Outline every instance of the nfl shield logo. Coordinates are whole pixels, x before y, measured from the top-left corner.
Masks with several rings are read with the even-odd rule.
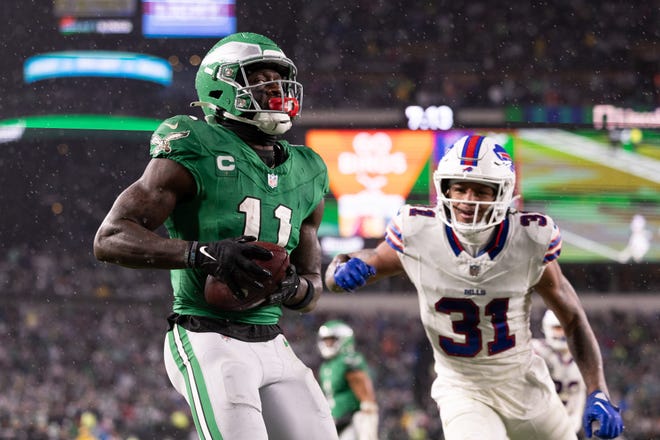
[[[480,271],[480,266],[475,264],[473,264],[469,266],[469,274],[474,277],[478,276]]]
[[[276,188],[278,185],[278,175],[276,174],[268,174],[268,185],[272,188]]]

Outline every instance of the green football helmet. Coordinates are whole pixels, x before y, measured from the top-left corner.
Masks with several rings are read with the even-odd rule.
[[[319,329],[317,342],[318,348],[323,358],[327,359],[335,357],[338,353],[347,353],[354,352],[355,346],[354,332],[348,325],[341,321],[337,320],[332,320],[323,324]]]
[[[297,69],[293,63],[273,41],[266,37],[255,33],[244,32],[233,34],[224,38],[214,45],[203,59],[196,75],[195,85],[199,100],[190,105],[203,107],[207,122],[213,123],[217,117],[230,119],[253,125],[268,134],[275,135],[282,134],[291,128],[291,120],[299,114],[302,104],[303,90],[301,84],[296,81]],[[248,84],[248,74],[256,69],[265,67],[272,68],[281,74],[281,80],[263,82],[253,85]],[[256,97],[263,93],[265,87],[279,87],[279,97],[271,97],[265,109]]]

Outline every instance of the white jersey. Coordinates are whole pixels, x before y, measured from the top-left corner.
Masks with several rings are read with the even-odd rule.
[[[533,351],[543,358],[546,363],[550,374],[555,384],[557,393],[565,406],[574,426],[576,432],[580,431],[582,424],[582,419],[586,398],[586,386],[577,365],[569,351],[554,350],[544,339],[532,339]]]
[[[550,217],[538,213],[510,212],[502,223],[496,226],[491,241],[478,256],[473,257],[466,252],[451,228],[445,225],[437,218],[436,208],[405,205],[387,227],[386,240],[397,251],[405,270],[418,292],[421,319],[434,351],[435,367],[440,383],[468,390],[492,386],[495,382],[519,377],[527,372],[532,361],[531,332],[530,327],[531,289],[539,280],[547,263],[557,258],[561,247],[561,237],[558,228]]]

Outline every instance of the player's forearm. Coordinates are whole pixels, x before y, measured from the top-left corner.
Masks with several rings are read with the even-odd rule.
[[[291,262],[295,267],[298,274],[301,280],[299,287],[295,296],[286,301],[285,306],[293,306],[294,310],[305,313],[313,310],[323,290],[323,285],[321,273],[322,269],[322,250],[317,235],[318,226],[315,222],[307,221],[302,223],[298,247],[291,252]]]
[[[578,322],[568,328],[566,332],[569,346],[582,375],[587,389],[587,394],[599,389],[609,395],[605,379],[602,358],[596,338],[584,315],[579,318]]]
[[[360,383],[354,387],[352,387],[354,393],[357,399],[361,402],[372,403],[376,406],[376,399],[374,390],[372,384],[370,380],[365,380]]]
[[[312,311],[315,307],[322,292],[323,288],[322,282],[320,274],[316,273],[316,274],[307,273],[305,274],[299,274],[301,282],[295,295],[286,301],[285,305],[296,310],[298,312],[304,313]]]
[[[377,409],[375,392],[372,380],[366,372],[362,370],[356,370],[351,372],[347,373],[346,378],[353,393],[359,402],[365,402],[365,406],[372,406]]]
[[[94,254],[98,260],[112,263],[127,267],[138,268],[180,269],[186,267],[186,253],[190,245],[188,241],[165,238],[128,220],[124,220],[113,223],[104,223],[98,231],[94,241]]]

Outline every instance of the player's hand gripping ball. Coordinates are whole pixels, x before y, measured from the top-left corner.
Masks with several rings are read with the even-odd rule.
[[[259,246],[271,252],[273,258],[266,260],[254,258],[252,261],[271,273],[271,276],[258,281],[264,287],[260,288],[251,283],[241,283],[241,294],[234,293],[228,285],[209,275],[206,280],[204,292],[205,298],[208,303],[221,310],[230,311],[240,311],[250,309],[258,306],[265,302],[270,295],[278,290],[281,281],[285,278],[287,269],[290,264],[289,255],[283,247],[269,242],[255,241],[250,244]]]

